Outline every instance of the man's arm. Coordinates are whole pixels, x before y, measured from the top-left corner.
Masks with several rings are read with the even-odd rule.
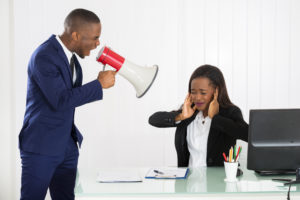
[[[103,95],[102,86],[99,80],[95,80],[88,83],[80,87],[72,88],[71,89],[67,88],[64,81],[61,73],[55,64],[52,62],[50,57],[46,55],[40,55],[35,58],[34,64],[32,68],[31,67],[32,72],[31,73],[33,78],[41,90],[46,99],[53,109],[58,110],[63,110],[68,109],[73,107],[77,107],[90,102],[102,99]]]

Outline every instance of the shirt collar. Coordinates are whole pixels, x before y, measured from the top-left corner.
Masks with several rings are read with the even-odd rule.
[[[56,38],[59,43],[62,47],[65,54],[68,60],[68,61],[70,65],[70,60],[72,56],[73,53],[67,49],[67,48],[61,40],[57,34],[56,37]]]
[[[200,110],[196,117],[196,120],[204,120],[205,119],[203,115],[203,112],[201,111]]]

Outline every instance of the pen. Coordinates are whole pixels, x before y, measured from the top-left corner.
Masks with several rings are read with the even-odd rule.
[[[158,170],[153,170],[155,173],[163,175],[164,173]]]
[[[157,175],[154,177],[158,178],[162,178],[163,179],[168,178],[172,178],[173,179],[177,177],[176,175]]]
[[[237,154],[236,149],[236,145],[234,146],[233,159],[235,160],[237,155],[236,152]]]
[[[240,155],[237,155],[234,161],[234,162],[238,162],[239,156]]]
[[[241,150],[241,146],[239,146],[236,158],[235,157],[235,162],[236,162],[239,156]]]
[[[237,162],[239,158],[242,150],[242,148],[241,146],[239,153],[237,160]]]

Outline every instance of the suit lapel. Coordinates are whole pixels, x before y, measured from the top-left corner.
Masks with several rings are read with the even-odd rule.
[[[49,40],[54,46],[57,51],[58,54],[60,58],[60,60],[64,61],[60,64],[62,70],[62,74],[64,79],[66,83],[68,88],[72,88],[72,84],[73,86],[71,71],[67,57],[64,52],[63,49],[57,40],[56,41],[55,35],[52,35]]]
[[[219,137],[215,135],[218,134],[219,134],[219,133],[215,131],[212,127],[211,125],[209,132],[207,144],[207,156],[215,147],[215,143],[218,138]],[[223,115],[224,111],[221,107],[220,110],[218,114],[221,115]]]

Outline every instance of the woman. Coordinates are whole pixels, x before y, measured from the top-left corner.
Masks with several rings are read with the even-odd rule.
[[[182,167],[219,166],[223,165],[223,161],[222,153],[227,151],[236,144],[236,139],[241,139],[247,142],[248,136],[248,125],[243,119],[241,110],[231,102],[228,95],[224,78],[222,72],[216,67],[209,65],[204,65],[199,67],[195,70],[190,78],[189,85],[188,94],[180,110],[169,112],[155,112],[149,119],[149,123],[156,127],[177,127],[175,135],[175,145],[177,153],[178,167]]]

